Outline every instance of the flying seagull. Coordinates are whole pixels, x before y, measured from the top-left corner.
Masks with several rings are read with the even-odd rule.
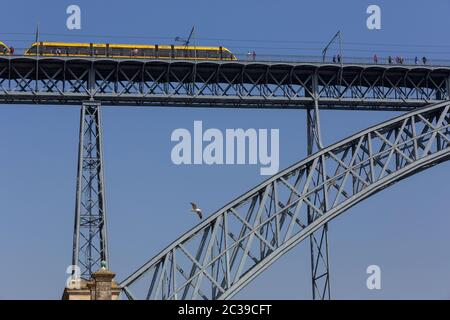
[[[198,207],[195,203],[191,202],[192,209],[191,210],[191,211],[196,213],[201,220],[202,218],[202,210],[199,208]]]

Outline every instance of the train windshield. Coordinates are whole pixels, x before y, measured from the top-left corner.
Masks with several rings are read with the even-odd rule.
[[[4,43],[0,42],[0,54],[7,54],[9,51],[8,45],[7,47]]]

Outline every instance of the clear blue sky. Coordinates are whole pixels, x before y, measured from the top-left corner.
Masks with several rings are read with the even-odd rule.
[[[254,49],[259,52],[319,54],[322,46],[339,29],[343,31],[344,55],[371,57],[373,53],[409,56],[422,55],[450,59],[450,44],[448,40],[450,1],[442,1],[282,1],[250,0],[206,1],[43,1],[9,1],[0,20],[0,38],[18,48],[25,47],[32,39],[38,20],[43,39],[55,40],[129,42],[170,42],[177,35],[185,35],[195,23],[199,43],[225,45],[236,53]],[[198,221],[189,211],[189,202],[196,200],[208,215],[264,179],[259,173],[259,166],[174,166],[170,160],[171,132],[177,128],[192,128],[194,120],[201,120],[206,128],[280,128],[280,168],[306,157],[304,111],[143,108],[103,108],[105,166],[111,266],[119,281]],[[66,279],[65,268],[70,264],[74,209],[79,107],[7,106],[1,105],[0,111],[0,298],[60,299]],[[370,198],[336,219],[330,224],[332,296],[339,299],[356,298],[450,298],[450,252],[448,248],[450,219],[448,202],[450,165],[445,163],[410,178]],[[236,298],[311,298],[308,246],[305,242],[283,257],[239,294]],[[394,113],[344,112],[323,111],[321,116],[325,144],[330,144],[359,130],[394,116]],[[68,31],[65,26],[66,6],[77,3],[82,8],[82,31]],[[382,10],[382,31],[369,31],[366,27],[366,9],[369,4],[379,4]],[[366,288],[366,267],[373,263],[382,268],[382,291],[371,291]],[[279,40],[299,42],[285,42],[274,48]],[[228,39],[215,41],[199,39]]]

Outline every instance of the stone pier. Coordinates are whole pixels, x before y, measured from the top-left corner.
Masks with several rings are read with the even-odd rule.
[[[73,280],[68,287],[65,288],[63,295],[62,300],[118,300],[120,292],[120,289],[115,281],[114,282],[115,273],[110,271],[104,267],[92,274],[92,279],[88,281],[82,279],[78,280]]]

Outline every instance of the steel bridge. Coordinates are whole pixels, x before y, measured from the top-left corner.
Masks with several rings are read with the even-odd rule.
[[[282,108],[309,108],[320,98],[322,109],[386,109],[407,110],[422,105],[449,99],[450,67],[440,66],[306,63],[292,62],[158,60],[56,57],[0,56],[0,103],[55,104],[79,104],[86,100],[94,100],[106,105],[144,106],[169,105],[208,107]]]
[[[120,284],[129,299],[229,299],[250,281],[270,266],[275,260],[298,244],[312,235],[329,221],[359,202],[379,191],[417,172],[450,159],[450,102],[445,102],[416,110],[360,132],[312,155],[277,174],[231,202],[168,246]],[[316,244],[320,248],[326,245],[326,233],[322,232]],[[327,252],[323,252],[317,259],[328,259]],[[314,270],[319,277],[329,270]],[[321,291],[321,298],[325,297],[326,291]],[[322,290],[327,290],[322,284]]]
[[[304,240],[309,239],[311,254],[311,280],[313,299],[330,299],[330,271],[328,257],[328,222],[358,202],[410,175],[448,159],[450,154],[449,139],[450,67],[423,65],[379,65],[355,63],[336,64],[312,62],[228,61],[200,61],[51,57],[0,56],[0,104],[81,105],[79,147],[72,262],[81,268],[81,277],[87,279],[100,267],[101,260],[108,262],[107,220],[103,168],[101,117],[101,106],[175,106],[247,108],[306,109],[307,158],[274,176],[230,203],[185,234],[120,283],[126,297],[132,299],[229,299],[284,253]],[[347,110],[377,110],[410,111],[404,115],[363,131],[329,147],[324,147],[321,140],[320,109]]]

